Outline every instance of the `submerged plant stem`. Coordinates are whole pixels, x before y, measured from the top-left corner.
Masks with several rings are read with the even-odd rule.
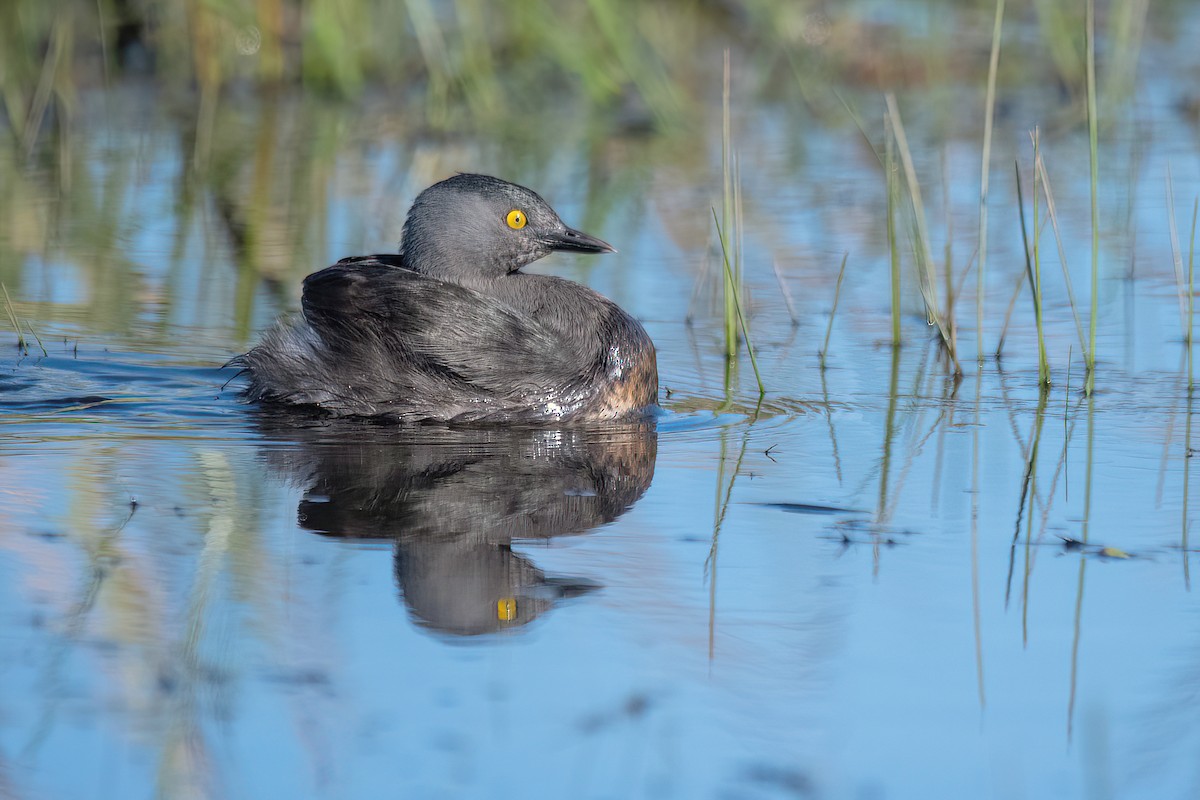
[[[986,706],[986,697],[984,677],[983,644],[981,618],[979,554],[980,471],[980,411],[982,384],[982,374],[977,374],[975,383],[974,416],[972,428],[971,535],[971,572],[973,623],[975,651],[977,690],[981,709]]]
[[[900,349],[893,348],[891,355],[891,363],[887,410],[885,416],[883,448],[880,461],[879,502],[876,514],[876,524],[881,527],[888,522],[890,472],[892,448],[897,431],[896,417],[898,401],[898,388],[900,361]],[[876,569],[878,564],[878,556],[876,552]]]
[[[1090,517],[1093,477],[1094,407],[1094,396],[1088,395],[1087,437],[1084,505],[1081,533],[1081,542],[1084,546],[1080,548],[1080,555],[1071,657],[1067,719],[1068,741],[1072,735],[1077,683],[1079,647],[1082,624],[1082,612],[1087,559],[1086,546],[1089,542],[1090,530]]]
[[[1034,522],[1034,507],[1037,494],[1037,472],[1039,447],[1049,395],[1049,384],[1040,384],[1039,396],[1035,419],[1034,429],[1031,435],[1029,460],[1026,469],[1026,479],[1029,484],[1027,496],[1026,528],[1024,554],[1024,569],[1022,593],[1022,638],[1024,646],[1028,644],[1028,618],[1030,587],[1032,575],[1032,530]]]
[[[1183,461],[1183,485],[1181,535],[1181,552],[1183,560],[1183,572],[1185,587],[1190,590],[1189,537],[1189,502],[1192,423],[1192,409],[1193,395],[1189,392],[1185,406],[1185,431]]]

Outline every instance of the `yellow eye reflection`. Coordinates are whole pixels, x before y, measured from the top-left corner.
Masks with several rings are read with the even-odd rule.
[[[497,603],[497,619],[502,622],[509,622],[514,620],[517,614],[516,603],[516,598],[501,598]]]
[[[513,209],[506,215],[506,221],[509,227],[515,230],[523,229],[527,223],[527,218],[524,212],[518,209]]]

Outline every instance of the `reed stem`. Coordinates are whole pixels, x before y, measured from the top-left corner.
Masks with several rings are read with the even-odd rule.
[[[1090,397],[1094,390],[1099,284],[1099,247],[1098,190],[1098,147],[1095,57],[1095,17],[1094,0],[1086,0],[1086,72],[1091,188],[1092,255],[1091,266],[1091,303],[1089,327],[1089,346],[1085,355],[1087,366],[1085,386],[1085,395]]]
[[[896,232],[895,219],[898,190],[898,180],[895,163],[894,144],[891,127],[891,118],[889,114],[885,119],[885,158],[884,162],[887,192],[887,237],[890,257],[892,345],[895,349],[901,346],[900,319],[900,302],[901,298],[899,249]]]
[[[984,356],[984,323],[986,260],[987,253],[988,197],[991,149],[994,120],[995,97],[1002,26],[1006,0],[997,0],[996,7],[989,64],[982,159],[979,222],[979,246],[977,282],[977,360],[982,363]]]
[[[1031,134],[1034,152],[1033,215],[1034,219],[1033,242],[1033,272],[1030,277],[1031,287],[1034,297],[1035,322],[1038,342],[1039,364],[1039,386],[1048,387],[1051,381],[1045,341],[1042,310],[1043,304],[1040,264],[1040,241],[1042,229],[1039,206],[1039,180],[1041,159],[1040,146],[1040,131],[1036,126]]]
[[[1189,247],[1188,268],[1188,287],[1186,337],[1188,376],[1188,388],[1190,395],[1194,388],[1193,353],[1193,328],[1195,291],[1194,278],[1194,260],[1197,217],[1197,213],[1200,208],[1200,196],[1194,200],[1193,215]]]
[[[732,230],[734,223],[734,196],[732,171],[731,116],[730,104],[731,82],[730,51],[727,47],[724,52],[723,68],[722,117],[722,161],[723,201],[720,231]],[[726,269],[724,273],[725,288],[724,297],[723,318],[726,353],[727,358],[735,358],[737,351],[737,316],[733,301],[737,288],[735,280],[736,270],[729,269],[728,258],[726,253]],[[726,242],[722,241],[723,249]]]
[[[731,299],[736,312],[737,319],[740,323],[741,331],[748,351],[758,387],[760,399],[765,394],[765,390],[748,330],[748,324],[735,286],[733,282],[733,276],[729,253],[729,244],[714,207],[712,212],[722,250],[722,260],[728,286],[733,288],[727,298],[727,302]]]
[[[823,345],[819,353],[820,368],[824,370],[826,366],[825,362],[830,340],[833,322],[837,309],[846,266],[848,258],[848,252],[843,256],[836,283],[832,309],[828,321]]]

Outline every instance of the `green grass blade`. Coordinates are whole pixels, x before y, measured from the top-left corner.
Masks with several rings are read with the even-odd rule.
[[[1023,202],[1023,194],[1019,163],[1015,163],[1016,186],[1018,199],[1019,212],[1026,267],[1026,277],[1030,284],[1036,319],[1041,320],[1040,300],[1041,296],[1037,286],[1031,253]],[[1040,326],[1039,328],[1039,341],[1040,339]]]
[[[901,284],[900,259],[895,222],[896,206],[898,202],[898,180],[896,170],[894,151],[894,138],[891,134],[890,116],[885,119],[885,172],[887,192],[887,234],[890,262],[891,313],[892,347],[899,347],[901,343],[900,318]]]
[[[827,324],[827,328],[824,339],[823,345],[819,353],[819,357],[821,369],[824,370],[825,366],[825,361],[828,350],[834,318],[836,314],[846,266],[848,258],[848,252],[844,254],[838,274],[832,308],[830,314]]]
[[[953,364],[955,374],[962,374],[960,368],[950,327],[941,310],[937,292],[937,279],[931,253],[925,212],[919,183],[894,94],[888,93],[885,98],[909,192],[916,240],[914,246],[917,255],[919,284],[924,298],[929,319],[937,326],[939,334]]]
[[[1041,160],[1040,145],[1040,131],[1036,126],[1030,135],[1034,150],[1034,159],[1033,214],[1034,220],[1033,243],[1033,274],[1030,280],[1035,298],[1035,322],[1038,341],[1039,369],[1039,385],[1044,388],[1050,385],[1050,371],[1046,351],[1042,311],[1043,303],[1040,263],[1040,242],[1042,226],[1039,208],[1039,171],[1037,167]]]
[[[1051,222],[1056,241],[1057,248],[1071,311],[1086,363],[1087,357],[1087,346],[1074,294],[1067,261],[1048,173],[1046,169],[1043,156],[1037,163],[1037,167]]]
[[[1094,388],[1094,373],[1096,353],[1096,337],[1098,313],[1099,278],[1099,247],[1098,190],[1098,146],[1095,59],[1095,17],[1094,0],[1086,0],[1086,66],[1091,192],[1092,249],[1091,272],[1091,304],[1089,326],[1089,346],[1086,353],[1087,365],[1087,374],[1084,393],[1090,397]]]
[[[1194,199],[1193,216],[1190,239],[1188,263],[1188,301],[1186,335],[1188,374],[1188,387],[1189,393],[1193,390],[1194,384],[1193,361],[1193,328],[1195,291],[1194,278],[1194,264],[1195,242],[1197,219],[1197,213],[1200,208],[1200,197]]]
[[[765,394],[765,390],[748,330],[748,325],[735,287],[731,294],[732,299],[745,341],[758,387],[760,397]],[[730,262],[728,243],[715,208],[711,208],[722,250],[722,259],[727,281],[732,285],[732,270]]]
[[[1186,283],[1182,257],[1177,228],[1173,194],[1173,182],[1169,161],[1166,168],[1166,200],[1168,219],[1168,228],[1172,253],[1172,260],[1180,312],[1180,318],[1183,336],[1187,338],[1188,322],[1188,301],[1186,295]]]
[[[977,316],[977,359],[982,362],[984,356],[984,320],[988,211],[988,197],[991,151],[994,117],[996,84],[1005,0],[997,0],[989,64],[981,171],[981,180],[978,241],[979,245],[976,306]]]
[[[5,301],[5,308],[7,316],[17,335],[17,345],[20,350],[27,351],[27,345],[12,302],[6,287],[3,283],[0,283],[0,289],[3,293]]]

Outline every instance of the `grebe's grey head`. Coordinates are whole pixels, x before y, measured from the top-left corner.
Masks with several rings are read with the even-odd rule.
[[[406,268],[435,277],[446,278],[502,275],[514,272],[556,250],[589,253],[616,252],[607,242],[566,226],[554,210],[536,193],[524,187],[495,178],[476,174],[459,174],[431,186],[420,194],[411,207],[404,226],[401,248]]]

